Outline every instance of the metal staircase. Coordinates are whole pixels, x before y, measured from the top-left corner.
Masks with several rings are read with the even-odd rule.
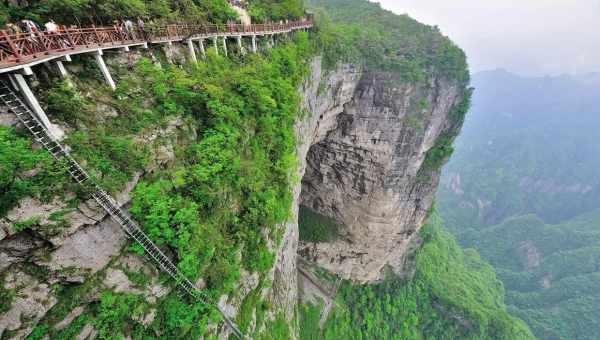
[[[205,304],[209,304],[208,297],[191,282],[151,240],[108,193],[95,183],[86,172],[73,158],[67,151],[51,134],[42,124],[30,109],[4,80],[0,80],[0,104],[4,104],[32,134],[37,142],[44,146],[56,160],[63,160],[66,164],[66,168],[73,179],[79,184],[91,189],[93,198],[110,216],[113,220],[121,226],[129,236],[142,246],[148,256],[152,258],[159,265],[160,269],[172,277],[183,291],[191,296],[195,301],[199,301]],[[246,338],[240,331],[234,323],[217,304],[210,304],[219,311],[226,325],[237,338],[242,339]]]

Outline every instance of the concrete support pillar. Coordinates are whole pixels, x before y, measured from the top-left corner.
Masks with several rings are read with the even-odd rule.
[[[216,55],[219,55],[218,44],[217,36],[213,38],[213,43]]]
[[[226,58],[228,56],[227,45],[227,37],[223,37],[223,42],[224,54]]]
[[[271,47],[273,47],[275,46],[274,34],[272,34],[270,35]]]
[[[195,52],[193,42],[190,38],[187,42],[191,59],[195,64],[197,62],[197,58]]]
[[[33,112],[44,126],[50,133],[54,139],[60,139],[64,136],[64,132],[62,131],[56,126],[50,122],[46,114],[37,100],[35,96],[29,87],[23,75],[19,74],[14,74],[10,77],[13,79],[26,102]]]
[[[60,76],[64,79],[68,78],[68,74],[65,67],[64,66],[61,60],[56,60],[55,63],[58,69]]]
[[[239,50],[242,55],[244,54],[243,46],[242,41],[242,36],[238,36],[236,37],[238,48]]]
[[[113,90],[117,89],[116,88],[115,82],[114,82],[110,73],[104,61],[102,56],[103,54],[101,50],[97,50],[97,51],[94,56],[97,63],[107,83],[111,88]]]
[[[32,70],[29,66],[25,66],[22,70],[22,73],[25,75],[29,76],[33,75],[33,71]]]
[[[200,39],[199,41],[199,45],[201,53],[203,58],[206,58],[206,53],[204,43],[204,39]]]
[[[252,52],[255,53],[257,52],[257,46],[256,35],[252,35]]]
[[[124,52],[129,52],[130,50],[129,46],[124,46],[123,49]]]

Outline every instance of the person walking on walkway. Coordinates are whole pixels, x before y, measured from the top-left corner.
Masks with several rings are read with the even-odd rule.
[[[36,23],[31,20],[25,19],[24,18],[21,22],[22,30],[26,33],[34,34],[40,31],[39,27]]]
[[[21,33],[23,33],[22,32],[19,26],[13,23],[10,22],[6,24],[6,27],[9,34],[13,35],[17,35]]]
[[[141,17],[138,17],[137,22],[138,29],[141,35],[144,40],[147,40],[148,38],[145,31],[145,24]]]
[[[124,25],[125,31],[128,35],[130,39],[136,39],[133,28],[133,23],[130,19],[126,19],[124,22]]]
[[[55,21],[51,19],[44,25],[47,33],[49,33],[53,34],[58,32],[58,25],[54,22]]]

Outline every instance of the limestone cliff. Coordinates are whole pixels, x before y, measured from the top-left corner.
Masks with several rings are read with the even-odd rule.
[[[332,272],[359,282],[372,282],[382,279],[387,267],[401,276],[413,270],[408,262],[411,247],[432,203],[439,179],[439,168],[428,168],[424,163],[428,151],[433,148],[439,136],[456,134],[459,126],[449,118],[451,111],[465,96],[464,87],[440,77],[432,77],[426,81],[416,83],[405,80],[393,73],[367,71],[351,65],[345,65],[330,73],[323,73],[320,67],[320,60],[313,62],[311,83],[304,90],[304,105],[308,111],[308,116],[298,127],[301,143],[299,147],[300,172],[303,176],[299,203],[336,220],[342,225],[339,237],[333,242],[301,242],[298,254]]]
[[[297,253],[334,273],[361,282],[378,281],[388,267],[400,274],[409,273],[412,268],[407,264],[416,233],[430,208],[438,180],[439,169],[424,166],[426,155],[442,134],[455,134],[458,126],[448,118],[451,110],[464,96],[463,87],[442,77],[433,77],[422,82],[409,82],[392,73],[370,71],[352,64],[342,64],[333,70],[323,70],[321,58],[314,58],[310,66],[310,74],[301,88],[305,113],[296,123],[298,167],[297,180],[293,188],[294,200],[292,217],[285,225],[283,239],[275,253],[275,264],[267,278],[273,285],[260,291],[260,297],[274,306],[293,324],[297,299]],[[0,272],[4,288],[16,292],[12,302],[0,316],[0,332],[12,338],[25,338],[41,319],[57,330],[66,327],[85,311],[81,304],[68,304],[57,314],[48,312],[64,298],[52,285],[83,285],[77,303],[97,303],[100,292],[107,290],[144,295],[151,305],[146,314],[135,316],[145,325],[152,323],[156,314],[156,301],[169,292],[168,285],[158,279],[156,269],[142,258],[127,251],[126,235],[90,200],[72,207],[67,198],[46,203],[30,198],[24,199],[0,221]],[[174,161],[176,144],[195,138],[196,132],[182,120],[175,119],[166,126],[148,132],[137,141],[154,146],[150,163],[134,175],[118,196],[120,204],[128,205],[130,192],[142,176],[147,176],[162,165]],[[343,224],[341,237],[330,243],[299,243],[297,216],[300,203],[332,218]],[[244,300],[259,285],[258,274],[242,271],[234,296],[222,296],[219,303],[233,317],[239,315]],[[147,285],[137,285],[130,274],[140,271],[153,278]],[[97,110],[99,118],[117,114],[110,106],[98,102]],[[35,227],[15,232],[14,224],[32,219],[37,218]],[[82,325],[79,337],[95,338],[93,323]],[[175,49],[165,57],[176,63],[181,51]],[[52,217],[57,211],[63,211],[60,229]],[[257,311],[251,313],[250,330],[256,327]],[[108,63],[120,64],[118,55],[107,59]],[[1,118],[10,123],[15,121],[3,113]],[[77,74],[75,66],[70,72]],[[221,335],[228,333],[223,327]]]

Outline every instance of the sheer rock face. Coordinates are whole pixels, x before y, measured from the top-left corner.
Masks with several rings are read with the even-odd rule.
[[[349,100],[354,92],[360,72],[349,64],[330,73],[328,77],[322,78],[321,59],[316,57],[311,63],[311,75],[304,83],[300,90],[303,95],[302,107],[307,112],[304,118],[297,121],[296,128],[297,142],[296,146],[299,164],[297,178],[302,178],[306,168],[306,155],[314,139],[325,137],[317,135],[328,130],[330,126],[335,126],[335,117],[343,111],[343,104]],[[294,199],[292,207],[292,216],[285,225],[285,232],[280,247],[277,251],[276,263],[273,269],[273,288],[271,294],[271,300],[284,311],[290,323],[293,319],[298,296],[297,289],[297,270],[296,266],[298,245],[298,212],[301,190],[301,184],[299,180],[292,188]]]
[[[439,135],[454,128],[447,117],[453,105],[462,99],[463,91],[460,86],[438,78],[418,83],[403,81],[398,75],[363,71],[347,65],[322,77],[316,60],[313,66],[312,84],[318,83],[316,92],[314,87],[305,88],[305,106],[310,116],[299,124],[298,132],[302,140],[299,146],[300,173],[303,177],[298,203],[305,205],[322,214],[336,219],[342,226],[341,234],[336,241],[325,243],[301,243],[298,250],[302,256],[335,273],[359,282],[372,282],[380,280],[388,267],[401,276],[410,274],[413,268],[408,259],[414,239],[432,203],[439,179],[439,170],[420,172],[426,153],[434,144]]]

